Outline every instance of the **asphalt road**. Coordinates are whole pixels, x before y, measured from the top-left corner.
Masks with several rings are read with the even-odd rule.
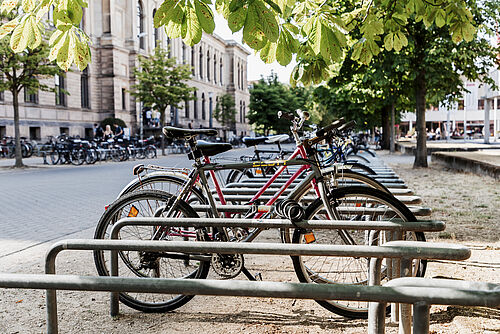
[[[134,178],[132,171],[133,166],[140,163],[174,167],[190,167],[193,163],[184,155],[171,155],[151,160],[139,160],[135,161],[98,163],[94,165],[70,166],[54,166],[46,167],[39,165],[37,167],[20,170],[14,170],[4,167],[0,168],[0,206],[1,210],[0,221],[0,258],[16,253],[39,244],[65,237],[69,238],[72,234],[88,230],[88,237],[92,237],[93,230],[103,212],[106,205],[112,203],[121,189]],[[224,157],[238,157],[243,154],[252,153],[247,149],[237,149],[226,153]]]

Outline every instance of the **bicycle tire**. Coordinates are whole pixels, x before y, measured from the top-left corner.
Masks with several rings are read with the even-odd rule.
[[[328,200],[335,206],[340,219],[345,220],[375,220],[379,219],[388,220],[396,219],[406,221],[416,221],[415,217],[405,205],[390,195],[379,190],[366,187],[345,187],[331,191]],[[367,258],[322,257],[292,256],[293,265],[299,281],[304,283],[333,284],[337,283],[350,284],[367,284],[369,263]],[[316,243],[325,244],[367,244],[369,231],[321,230],[309,231],[295,229],[292,239],[292,243],[304,243],[305,234],[313,231]],[[368,303],[361,302],[335,301],[316,301],[323,307],[335,313],[349,318],[364,319],[368,317]],[[321,214],[324,204],[319,198],[306,209],[306,218],[310,220],[315,219],[328,219]],[[414,261],[414,276],[423,277],[425,273],[426,261]],[[409,232],[404,238],[422,241],[426,241],[423,232]],[[343,234],[348,238],[342,238]]]
[[[156,158],[157,154],[157,151],[155,147],[153,146],[149,146],[145,148],[145,157],[149,159]]]
[[[119,252],[119,276],[146,277],[160,277],[198,279],[203,279],[207,277],[210,266],[210,261],[198,261],[175,258],[170,259],[160,256],[154,257],[158,253],[134,252]],[[137,216],[149,217],[158,215],[158,210],[163,207],[170,199],[172,195],[164,192],[151,190],[133,192],[121,197],[108,207],[99,221],[94,235],[94,239],[108,239],[112,225],[121,218],[129,216],[133,206],[138,210]],[[156,294],[140,293],[120,293],[120,300],[126,305],[139,311],[151,313],[160,313],[170,311],[180,307],[192,299],[193,295]],[[156,227],[138,226],[126,226],[120,232],[120,239],[125,239],[129,236],[133,239],[151,240]],[[94,260],[99,276],[109,276],[109,270],[107,263],[106,256],[103,251],[94,251]],[[185,201],[180,201],[179,210],[174,213],[177,218],[180,214],[186,217],[199,218],[197,214]],[[187,237],[177,236],[170,231],[179,231],[178,228],[172,227],[166,237],[162,239],[164,241],[178,239],[186,241]]]
[[[49,161],[52,165],[56,165],[60,160],[60,154],[58,150],[54,150],[49,153]]]
[[[81,165],[84,163],[86,156],[86,154],[84,150],[82,149],[78,149],[76,150],[72,150],[69,155],[70,161],[72,164],[77,165]]]

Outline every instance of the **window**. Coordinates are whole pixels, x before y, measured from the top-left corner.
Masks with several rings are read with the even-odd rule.
[[[464,110],[464,100],[462,99],[458,101],[458,110]]]
[[[26,103],[30,103],[37,104],[38,102],[38,91],[29,91],[29,90],[25,88],[24,91],[24,99]]]
[[[6,136],[6,126],[0,126],[0,138],[2,138]]]
[[[81,107],[84,108],[90,108],[89,93],[88,71],[88,67],[82,71],[81,78]]]
[[[141,49],[145,49],[144,37],[145,33],[144,16],[143,6],[141,1],[137,1],[137,28],[139,43],[139,48]]]
[[[243,121],[243,104],[241,100],[240,102],[239,110],[240,118],[240,123],[244,122]]]
[[[69,128],[67,127],[61,127],[59,128],[60,130],[60,135],[66,134],[64,135],[69,135]]]
[[[244,90],[244,70],[243,63],[240,68],[241,74],[241,80],[240,89],[243,90]]]
[[[182,63],[185,64],[186,64],[186,46],[184,42],[182,40]]]
[[[29,127],[30,140],[39,140],[41,139],[40,132],[40,127]]]
[[[214,64],[213,68],[214,82],[216,85],[217,81],[217,60],[215,54],[213,60],[213,66]]]
[[[126,110],[126,89],[124,88],[121,89],[122,106],[122,110]]]
[[[191,48],[191,60],[192,74],[194,77],[195,73],[195,48],[193,45]]]
[[[237,69],[237,83],[238,89],[242,88],[240,86],[240,65],[238,62]]]
[[[223,82],[223,71],[222,56],[219,61],[219,66],[220,70],[219,77],[219,81],[222,86]]]
[[[206,94],[202,93],[202,99],[201,104],[202,102],[201,118],[204,120],[206,119],[205,104],[206,104],[205,95]]]
[[[187,118],[191,117],[190,116],[190,104],[189,100],[185,100],[185,113],[184,117]]]
[[[196,119],[198,118],[198,107],[197,94],[198,93],[194,92],[194,103],[193,108],[194,106],[193,114],[193,118]]]
[[[154,26],[154,22],[153,24],[153,46],[155,49],[158,45],[159,39],[159,29]],[[153,18],[154,18],[156,11],[156,9],[154,9],[153,12]]]
[[[54,76],[55,84],[55,95],[56,105],[62,106],[66,106],[66,97],[64,93],[65,83],[64,76],[60,75],[56,75]]]
[[[167,37],[167,46],[168,58],[171,58],[172,56],[171,44],[171,40],[170,37]]]
[[[200,79],[203,79],[203,52],[201,47],[200,45],[199,52],[199,75]]]
[[[86,15],[85,9],[83,9],[82,16],[82,18],[79,24],[79,28],[83,30],[84,31],[86,30],[84,29],[86,24],[86,17],[85,13]]]
[[[246,123],[246,109],[245,102],[243,102],[243,118],[242,123]]]
[[[85,133],[85,138],[90,140],[91,139],[95,136],[94,135],[93,128],[86,128],[84,129]]]
[[[478,110],[484,110],[484,101],[483,99],[479,99],[478,102]]]
[[[4,101],[4,92],[2,91],[0,91],[0,101]]]
[[[210,81],[210,53],[211,52],[207,51],[207,81]]]
[[[231,58],[230,75],[230,84],[234,84],[234,58]]]

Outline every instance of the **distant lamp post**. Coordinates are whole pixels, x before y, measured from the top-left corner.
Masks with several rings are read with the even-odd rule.
[[[213,128],[213,102],[213,92],[210,92],[208,93],[209,97],[209,128]]]

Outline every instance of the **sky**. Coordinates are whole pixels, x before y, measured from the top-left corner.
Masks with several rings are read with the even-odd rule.
[[[265,64],[255,52],[246,45],[243,46],[251,53],[248,57],[247,72],[247,79],[248,81],[261,79],[261,76],[267,77],[273,72],[277,74],[280,82],[289,83],[290,74],[295,64],[293,61],[285,67],[280,65],[276,62],[269,64]],[[215,29],[214,33],[226,40],[234,40],[237,42],[242,44],[242,30],[234,34],[229,28],[226,20],[212,8],[215,16]]]

